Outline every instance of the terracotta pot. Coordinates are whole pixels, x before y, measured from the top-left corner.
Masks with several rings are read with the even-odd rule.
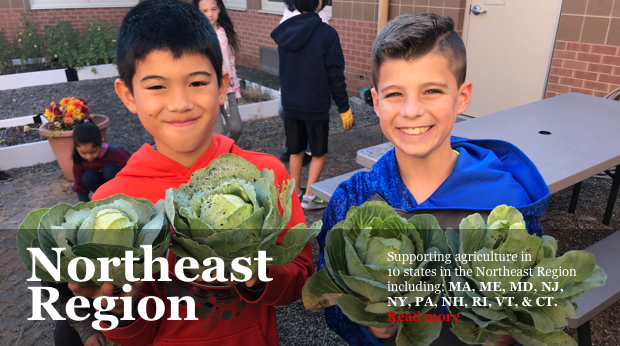
[[[72,158],[73,148],[73,138],[72,140],[73,131],[60,131],[58,136],[54,130],[48,129],[49,123],[43,125],[39,128],[39,132],[44,136],[48,138],[51,147],[60,166],[64,176],[67,180],[72,181],[74,180],[73,173],[73,162]],[[109,118],[103,115],[91,115],[91,120],[98,126],[101,131],[103,142],[107,142],[107,133],[106,128],[109,126],[110,122]]]

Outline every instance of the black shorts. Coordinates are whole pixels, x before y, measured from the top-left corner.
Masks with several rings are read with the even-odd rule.
[[[328,153],[328,148],[329,119],[314,121],[306,121],[288,118],[284,118],[284,123],[287,146],[291,154],[298,154],[305,151],[307,147],[307,143],[309,143],[312,156],[320,157]]]

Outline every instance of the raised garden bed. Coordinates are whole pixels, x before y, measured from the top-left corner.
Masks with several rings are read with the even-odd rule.
[[[87,66],[77,70],[69,69],[57,69],[31,72],[17,73],[4,75],[0,75],[0,90],[7,90],[41,85],[63,83],[84,80],[88,80],[113,77],[118,75],[116,66],[112,64],[104,64],[102,65]]]
[[[20,126],[0,128],[0,148],[13,146],[23,144],[38,142],[48,140],[38,132],[38,124],[33,123]],[[27,131],[24,129],[27,127],[32,130]]]
[[[239,110],[242,120],[245,121],[255,120],[278,116],[278,109],[280,101],[280,92],[252,82],[240,79],[242,99],[239,105]]]
[[[247,81],[244,89],[243,85],[240,91],[241,95],[241,100],[239,101],[239,105],[243,105],[247,104],[271,101],[273,98],[270,92],[268,92],[258,87],[247,87]]]
[[[52,162],[56,160],[55,156],[46,138],[40,135],[38,129],[39,124],[35,126],[33,116],[27,116],[23,117],[0,120],[0,141],[4,139],[3,143],[0,144],[0,170],[37,165],[35,164]],[[31,131],[24,133],[23,128],[28,124],[32,129]]]

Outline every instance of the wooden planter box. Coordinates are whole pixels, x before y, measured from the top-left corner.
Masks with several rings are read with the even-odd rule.
[[[35,165],[41,163],[47,163],[55,161],[56,159],[48,141],[37,142],[17,145],[8,147],[0,148],[0,170],[4,170]],[[13,119],[0,120],[0,128],[21,126],[33,123],[33,116],[23,116],[25,117],[11,118]]]

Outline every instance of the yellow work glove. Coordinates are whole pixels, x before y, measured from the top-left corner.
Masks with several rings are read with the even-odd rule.
[[[351,129],[355,124],[351,108],[349,110],[343,113],[339,113],[342,120],[344,130],[347,131]]]

